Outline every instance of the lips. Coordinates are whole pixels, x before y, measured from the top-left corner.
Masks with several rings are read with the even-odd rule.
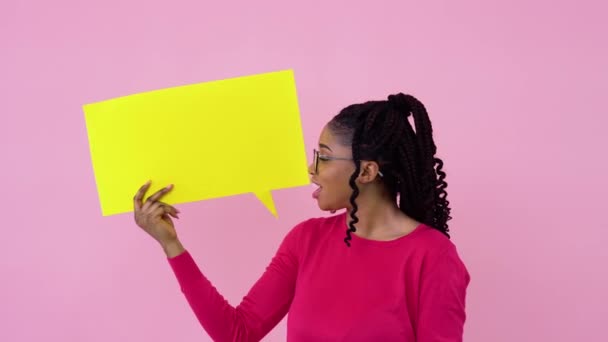
[[[318,199],[320,193],[322,189],[322,187],[318,184],[314,182],[313,183],[314,185],[318,187],[312,194],[312,198],[314,199]]]
[[[313,199],[318,199],[319,195],[321,191],[321,188],[320,187],[316,189],[312,194]]]

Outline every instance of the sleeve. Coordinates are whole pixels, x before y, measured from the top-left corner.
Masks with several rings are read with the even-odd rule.
[[[457,253],[456,249],[453,245],[442,253],[422,275],[417,330],[417,342],[461,342],[463,338],[463,329],[466,317],[465,310],[465,303],[466,291],[471,277]]]
[[[272,260],[262,275],[237,307],[232,307],[202,273],[188,251],[168,260],[181,288],[191,308],[202,326],[214,341],[259,341],[273,328],[278,324],[288,311],[294,295],[298,266],[297,242],[298,226],[286,235]]]

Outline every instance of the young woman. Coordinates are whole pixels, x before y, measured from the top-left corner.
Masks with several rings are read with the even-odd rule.
[[[269,265],[238,306],[232,307],[201,272],[178,238],[171,217],[178,218],[178,210],[160,200],[173,186],[163,188],[143,201],[149,182],[140,188],[133,200],[136,224],[159,242],[193,311],[208,334],[216,341],[259,341],[288,313],[287,340],[295,342],[312,341],[396,341],[429,342],[461,341],[465,319],[465,295],[471,277],[448,236],[449,205],[442,159],[437,158],[431,123],[424,105],[414,97],[400,93],[388,97],[387,101],[371,101],[346,107],[323,128],[309,171],[311,179],[318,187],[313,194],[321,210],[334,212],[345,209],[344,213],[324,218],[312,218],[298,224],[286,235]]]

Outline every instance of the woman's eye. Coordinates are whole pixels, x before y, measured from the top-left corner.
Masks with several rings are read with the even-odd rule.
[[[326,156],[320,155],[319,155],[319,160],[324,161],[328,161],[331,159]]]

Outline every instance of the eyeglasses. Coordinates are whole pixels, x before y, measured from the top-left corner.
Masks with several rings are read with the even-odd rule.
[[[314,163],[314,167],[315,173],[316,175],[318,172],[318,168],[319,160],[323,161],[340,160],[347,160],[351,161],[354,159],[350,158],[338,157],[329,156],[321,154],[315,149],[313,149],[313,153],[314,159],[313,158]]]
[[[313,149],[313,153],[314,159],[313,159],[315,174],[318,174],[318,168],[319,160],[321,161],[342,160],[352,161],[354,159],[350,158],[340,157],[336,157],[320,154],[319,150]],[[380,172],[378,172],[379,176],[383,178],[383,174]]]

